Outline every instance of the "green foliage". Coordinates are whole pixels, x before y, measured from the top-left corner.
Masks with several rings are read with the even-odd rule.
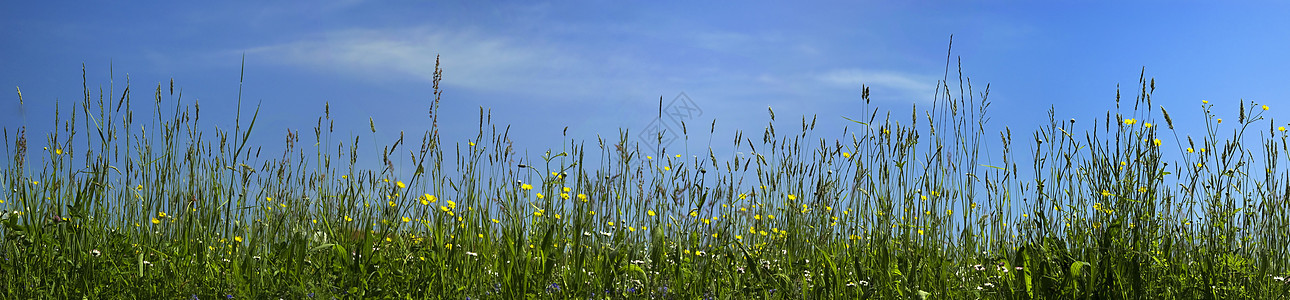
[[[1161,108],[1167,127],[1152,123],[1157,116],[1145,76],[1132,112],[1111,114],[1082,132],[1073,122],[1053,121],[1033,133],[1033,153],[1017,160],[1010,128],[1000,134],[1001,152],[983,149],[988,90],[977,97],[967,83],[956,98],[944,82],[932,110],[917,111],[906,125],[869,107],[867,87],[862,94],[865,118],[850,119],[849,138],[811,140],[815,120],[801,122],[801,134],[777,135],[773,120],[758,144],[738,133],[724,162],[710,148],[706,157],[629,144],[627,131],[616,141],[597,140],[598,151],[573,142],[534,161],[514,155],[507,130],[497,130],[483,110],[477,137],[461,145],[444,145],[437,134],[438,94],[431,106],[432,130],[423,135],[420,147],[408,149],[402,137],[379,150],[380,167],[364,170],[358,163],[359,138],[333,138],[329,106],[315,129],[315,148],[297,147],[300,132],[290,130],[282,158],[260,157],[260,147],[247,145],[259,111],[230,130],[207,135],[198,130],[199,107],[157,87],[155,120],[137,124],[133,117],[129,87],[113,102],[110,91],[94,101],[89,90],[59,131],[49,133],[45,151],[29,151],[25,130],[5,142],[10,159],[5,169],[0,240],[0,298],[399,299],[644,299],[648,298],[775,299],[1183,299],[1276,298],[1285,296],[1290,220],[1285,210],[1289,177],[1276,168],[1287,149],[1283,127],[1259,132],[1262,147],[1245,147],[1246,129],[1256,128],[1268,108],[1242,102],[1236,123],[1224,124],[1203,104],[1205,133],[1197,138],[1174,131],[1171,117]],[[1165,152],[1177,151],[1176,160],[1165,163]],[[984,161],[981,153],[991,153],[1002,161]]]

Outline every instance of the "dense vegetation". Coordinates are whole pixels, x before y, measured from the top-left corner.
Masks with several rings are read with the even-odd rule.
[[[1205,132],[1195,136],[1176,131],[1168,112],[1151,104],[1155,81],[1144,78],[1131,112],[1109,112],[1103,121],[1085,125],[1059,119],[1020,138],[1031,153],[1015,155],[1012,131],[984,134],[988,92],[973,92],[970,81],[942,82],[934,106],[904,119],[870,107],[867,87],[861,96],[864,105],[842,139],[811,139],[816,119],[803,118],[800,132],[784,135],[771,124],[757,137],[737,134],[723,162],[712,149],[692,153],[629,142],[626,131],[616,140],[573,141],[536,159],[516,156],[507,134],[482,113],[477,137],[461,144],[439,140],[437,124],[419,138],[399,139],[379,148],[363,145],[374,168],[361,168],[358,137],[334,137],[328,107],[304,144],[298,131],[290,131],[281,157],[264,156],[247,142],[259,113],[241,117],[233,130],[200,131],[198,106],[186,104],[159,85],[153,98],[159,113],[141,124],[131,112],[131,92],[85,92],[85,100],[67,116],[56,114],[57,131],[46,133],[48,147],[31,148],[26,130],[5,129],[7,166],[3,169],[0,298],[290,299],[375,298],[420,299],[654,299],[824,298],[941,299],[1189,299],[1278,298],[1287,295],[1290,175],[1277,168],[1287,150],[1285,129],[1263,120],[1269,107],[1242,102],[1239,117],[1224,124],[1203,102]],[[435,120],[440,96],[437,79],[430,113]],[[1001,149],[984,152],[985,139],[997,139]]]

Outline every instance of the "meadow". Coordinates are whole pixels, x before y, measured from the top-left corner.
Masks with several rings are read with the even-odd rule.
[[[506,129],[481,110],[478,136],[465,142],[440,140],[437,120],[442,72],[437,70],[428,131],[372,147],[357,136],[336,136],[328,106],[312,131],[290,131],[282,153],[247,144],[262,111],[242,107],[233,130],[200,130],[200,108],[159,84],[151,98],[162,114],[134,116],[130,90],[92,93],[53,120],[59,130],[41,134],[6,128],[0,242],[0,299],[24,299],[934,299],[1280,299],[1289,294],[1290,174],[1278,168],[1288,150],[1285,129],[1266,119],[1277,109],[1251,102],[1222,108],[1196,100],[1205,120],[1172,120],[1164,107],[1152,104],[1154,80],[1145,77],[1116,110],[1091,125],[1058,119],[1030,132],[986,132],[989,87],[974,91],[969,80],[941,81],[933,107],[899,117],[870,105],[868,87],[859,96],[854,118],[820,122],[848,122],[847,133],[837,138],[809,139],[818,119],[804,116],[800,128],[766,128],[736,135],[723,161],[710,149],[686,152],[631,141],[625,129],[616,140],[574,141],[534,158],[517,156]],[[1196,134],[1174,131],[1174,121],[1201,123],[1206,130]],[[1223,122],[1210,109],[1239,110],[1239,117]],[[689,123],[682,133],[710,128]],[[369,131],[387,130],[374,120]]]

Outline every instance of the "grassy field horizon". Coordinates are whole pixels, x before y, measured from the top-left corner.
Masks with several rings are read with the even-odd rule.
[[[613,140],[575,141],[532,158],[518,155],[508,130],[482,108],[477,136],[463,143],[443,141],[438,133],[441,70],[436,66],[429,109],[431,130],[390,141],[335,134],[329,104],[313,130],[288,130],[283,153],[268,153],[247,142],[265,112],[238,101],[236,124],[207,131],[196,125],[201,105],[174,98],[174,86],[139,87],[157,107],[155,115],[133,115],[131,89],[86,94],[66,115],[55,113],[52,133],[6,127],[0,241],[0,298],[373,299],[870,299],[1277,299],[1290,295],[1290,213],[1290,174],[1278,167],[1287,157],[1286,129],[1270,119],[1278,108],[1243,100],[1234,108],[1199,102],[1205,120],[1175,120],[1151,99],[1156,80],[1146,76],[1099,122],[1088,124],[1054,118],[1042,128],[987,132],[989,85],[975,89],[967,79],[938,82],[936,99],[903,117],[870,105],[868,87],[860,87],[860,111],[846,121],[843,137],[811,139],[817,119],[803,116],[800,128],[775,130],[775,109],[767,108],[768,127],[738,132],[730,141],[731,156],[721,161],[711,148],[674,150],[634,140],[633,133],[621,129]],[[1203,124],[1205,132],[1176,132],[1175,122]],[[1237,119],[1219,119],[1210,109],[1238,110]],[[367,128],[350,128],[371,133],[386,129],[374,118]],[[689,123],[680,134],[716,128]]]

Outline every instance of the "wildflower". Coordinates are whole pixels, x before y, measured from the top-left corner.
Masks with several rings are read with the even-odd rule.
[[[1282,132],[1286,131],[1286,128],[1283,126],[1279,126],[1277,130]]]
[[[654,216],[656,215],[654,211],[652,210],[648,210],[647,213],[650,216]]]
[[[791,194],[790,194],[788,195],[787,196],[787,197],[790,201],[795,200],[796,200],[797,197],[795,195]]]
[[[1112,195],[1109,191],[1104,189],[1101,194],[1103,196],[1110,196]]]
[[[1148,122],[1149,123],[1144,123],[1144,125],[1146,128],[1150,128],[1153,127],[1153,124]]]
[[[1188,153],[1194,153],[1193,148],[1190,148],[1190,147],[1186,149]],[[1283,126],[1282,128],[1284,128]]]
[[[569,194],[567,193],[561,193],[560,195],[562,199],[566,200],[570,198]]]
[[[973,269],[977,271],[985,271],[986,268],[981,264],[977,264],[973,266]]]
[[[500,223],[500,221],[499,220],[494,218],[495,219],[491,219],[492,222],[495,223]]]
[[[146,260],[145,260],[141,263],[144,265],[148,267],[150,267],[155,266],[152,263]]]
[[[101,256],[101,254],[100,250],[96,249],[92,249],[89,254],[93,257],[97,257]]]
[[[1217,121],[1218,124],[1221,124],[1222,123],[1222,119],[1220,118],[1218,118]]]
[[[154,224],[159,224],[160,222],[161,221],[156,218],[152,218],[151,221]]]
[[[1158,147],[1158,146],[1162,145],[1160,144],[1162,143],[1160,139],[1154,139],[1153,141],[1153,145]]]
[[[1208,101],[1206,100],[1202,100],[1203,105],[1204,104],[1208,104]]]
[[[1132,125],[1136,123],[1136,119],[1125,119],[1123,121],[1125,125]]]
[[[581,194],[581,193],[577,195],[577,198],[583,202],[587,202],[587,197],[585,194]]]
[[[544,199],[545,196],[541,193],[537,193],[536,195],[538,199]]]
[[[532,185],[528,184],[522,184],[521,187],[521,189],[526,190],[531,190],[533,188]]]
[[[767,218],[770,220],[772,220],[776,217],[773,215],[767,215]]]
[[[843,152],[843,157],[849,159],[851,156],[852,155],[848,152]]]
[[[472,256],[478,256],[478,254],[474,252],[470,252],[469,251],[465,252],[467,255]]]
[[[532,214],[535,214],[533,215],[538,217],[542,216],[542,211],[537,211]]]
[[[405,216],[401,218],[403,222],[407,223],[411,221],[411,219],[410,218]]]
[[[1265,111],[1269,110],[1269,107],[1266,105],[1262,105],[1262,110],[1266,110]]]

